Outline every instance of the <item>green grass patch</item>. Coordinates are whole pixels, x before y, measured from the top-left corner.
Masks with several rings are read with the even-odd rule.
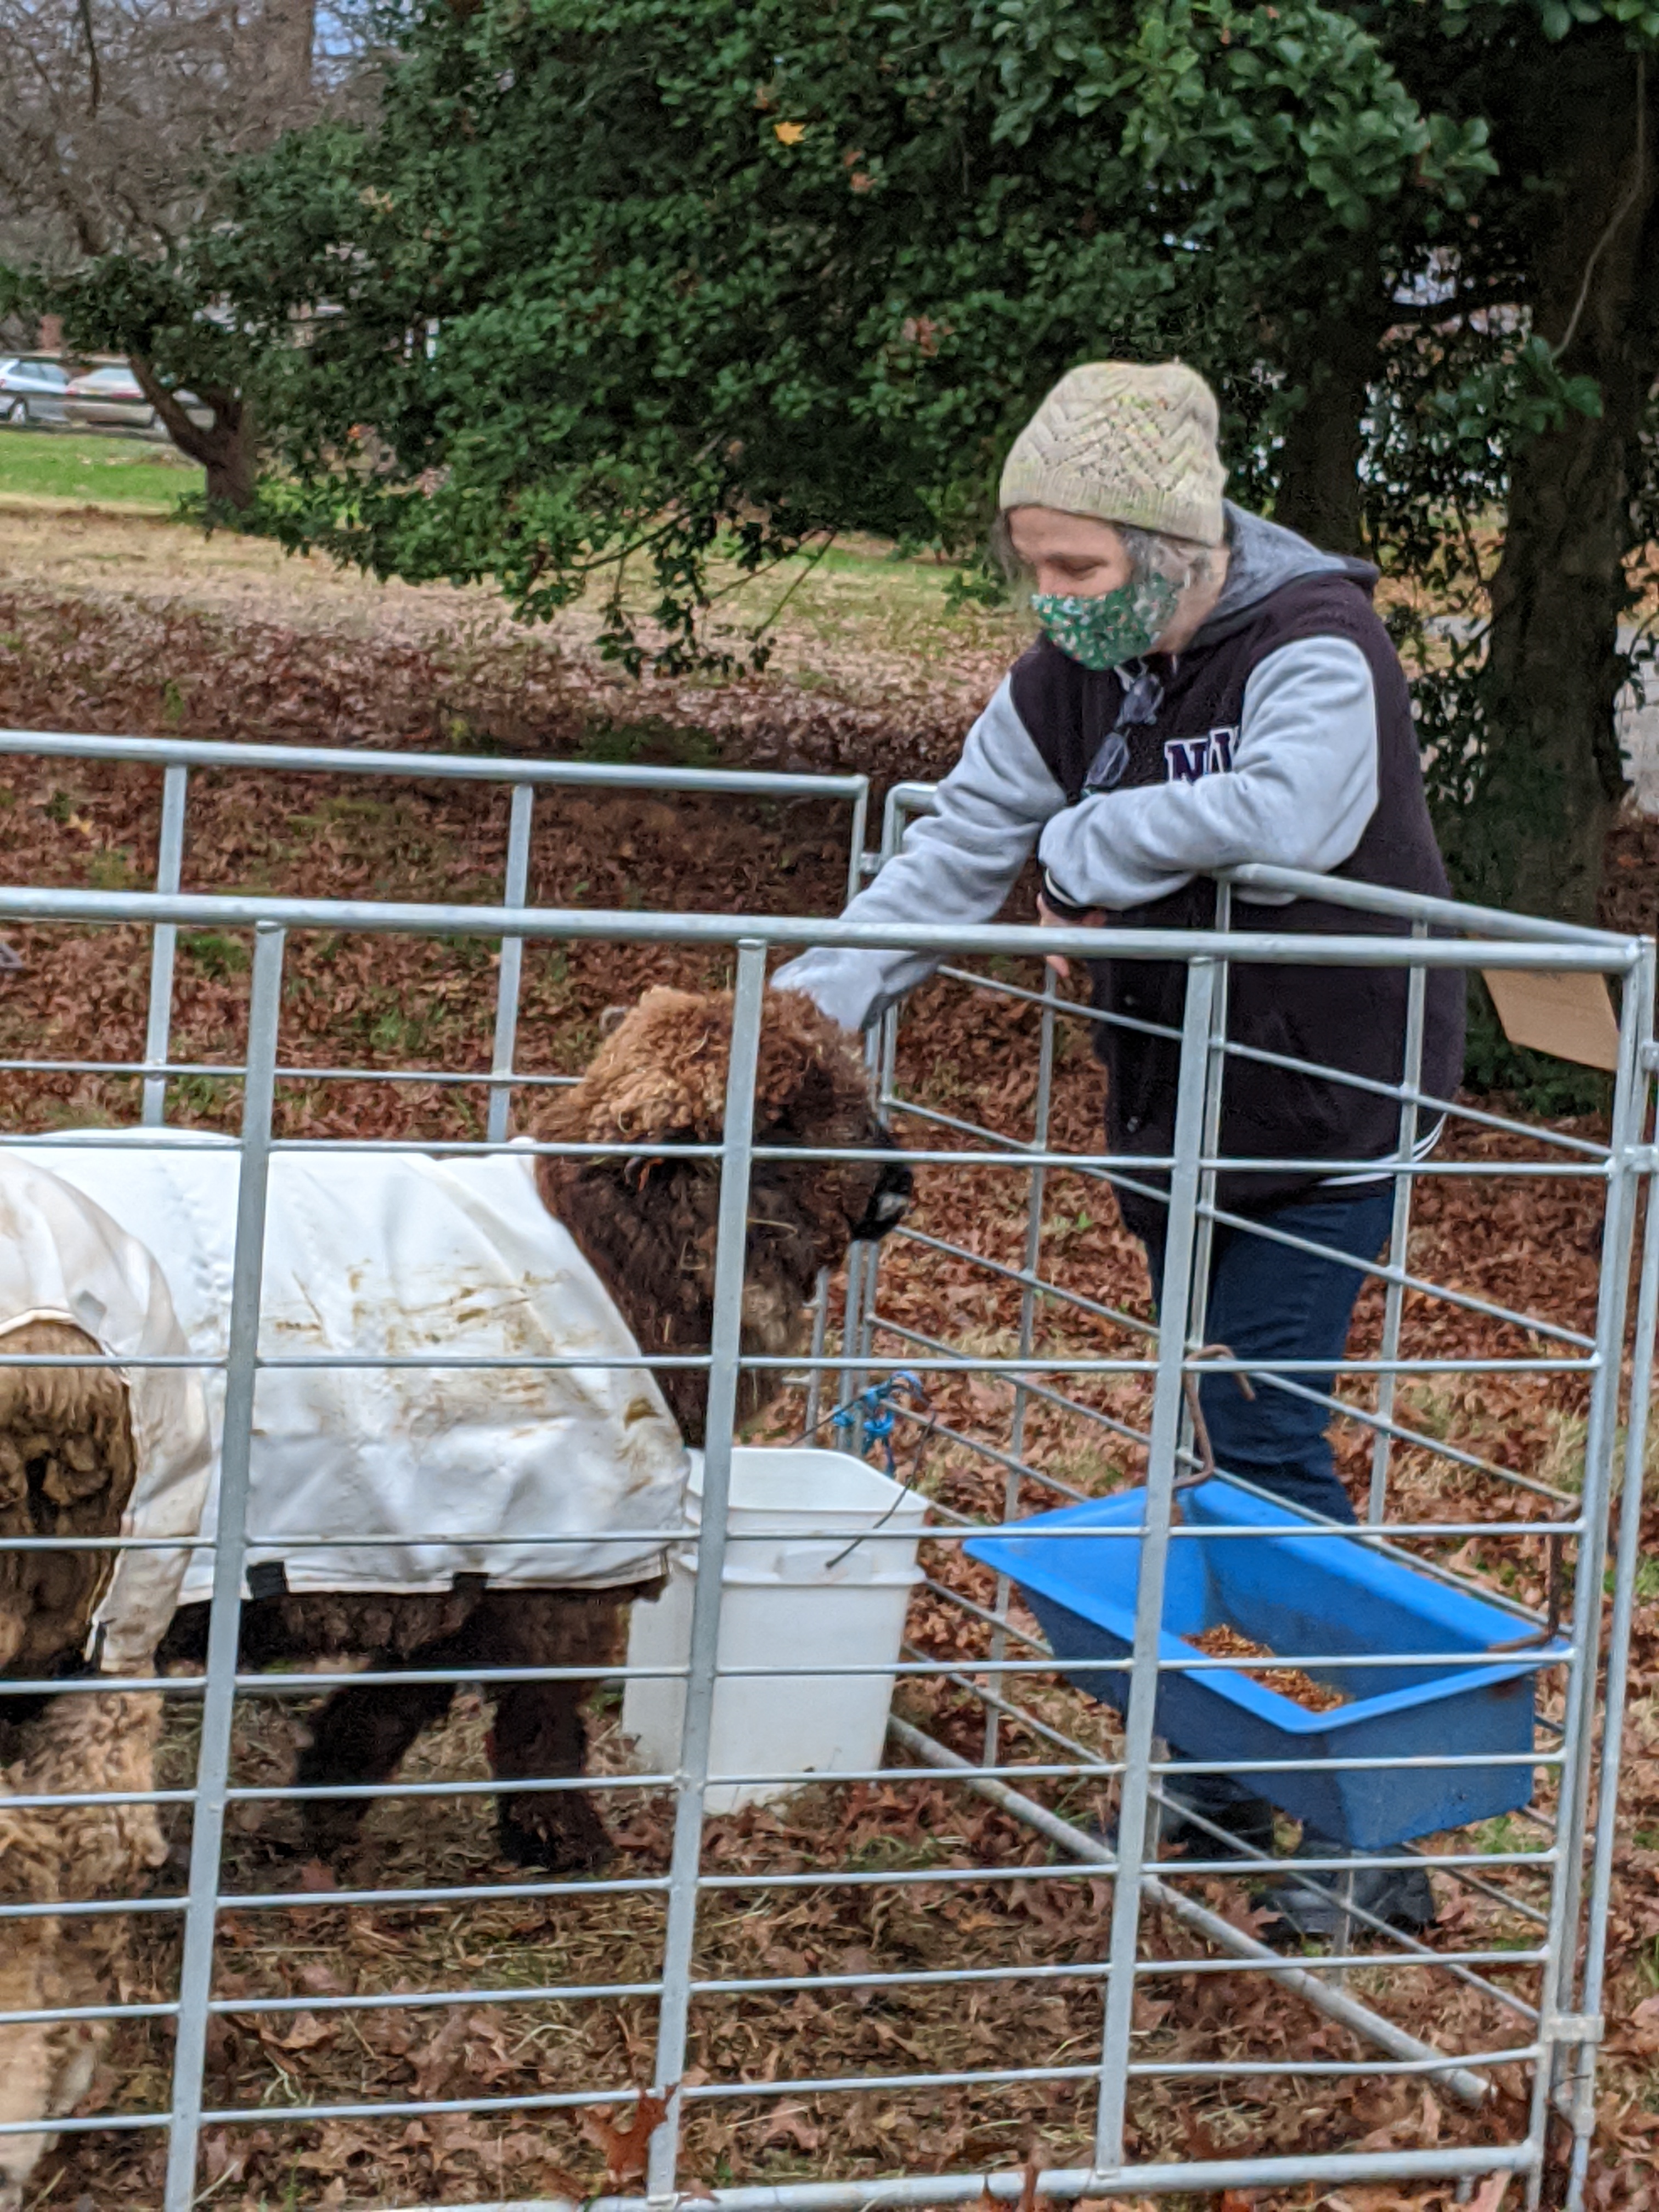
[[[169,1108],[205,1116],[219,1115],[237,1101],[241,1088],[240,1076],[213,1076],[193,1073],[167,1079]]]
[[[88,879],[92,887],[100,890],[120,891],[150,888],[146,879],[135,867],[131,850],[127,847],[100,851],[92,856],[88,867]]]
[[[623,766],[656,764],[706,769],[720,765],[719,738],[707,731],[675,725],[653,716],[635,721],[589,721],[576,748],[576,757],[586,761]]]
[[[1645,1554],[1638,1562],[1634,1577],[1633,1595],[1637,1605],[1650,1605],[1659,1598],[1659,1558]],[[1605,1571],[1603,1586],[1606,1595],[1613,1595],[1616,1581],[1616,1567],[1610,1567]]]
[[[223,981],[234,975],[249,971],[252,958],[247,945],[240,939],[217,933],[183,932],[178,941],[179,951],[203,972],[216,981]]]
[[[1507,1814],[1481,1825],[1473,1832],[1476,1838],[1475,1849],[1480,1853],[1534,1853],[1546,1849],[1546,1840],[1536,1829]]]
[[[172,511],[182,495],[202,489],[205,473],[169,446],[141,439],[0,428],[0,497],[66,501],[164,513]]]
[[[855,537],[824,550],[815,547],[750,576],[737,563],[732,540],[712,549],[707,578],[708,601],[699,627],[708,647],[731,653],[742,666],[758,635],[771,635],[793,684],[813,692],[844,691],[873,653],[898,654],[915,665],[953,665],[965,651],[991,650],[1013,659],[1035,631],[1012,604],[955,605],[951,588],[957,564],[919,557],[877,539]],[[640,728],[592,732],[583,750],[586,757],[637,759],[653,735]],[[623,577],[621,603],[630,621],[649,623],[657,610],[658,589],[641,565]],[[576,605],[591,615],[608,609],[617,580],[615,568],[598,570]],[[497,750],[488,731],[471,732],[464,724],[449,728],[449,743],[456,749]],[[684,679],[690,689],[717,689],[729,679],[714,669],[699,669]]]

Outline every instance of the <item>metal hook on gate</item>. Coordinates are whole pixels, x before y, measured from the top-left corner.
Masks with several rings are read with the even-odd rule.
[[[1183,1370],[1182,1386],[1200,1461],[1198,1470],[1177,1476],[1172,1486],[1173,1493],[1193,1488],[1214,1476],[1217,1470],[1212,1441],[1201,1407],[1197,1378],[1191,1370],[1205,1360],[1236,1356],[1226,1344],[1217,1342],[1202,1346],[1189,1356]],[[1519,1651],[1554,1643],[1559,1634],[1565,1607],[1565,1574],[1562,1534],[1551,1527],[1546,1532],[1547,1555],[1547,1616],[1545,1625],[1518,1638],[1489,1644],[1489,1652]],[[1246,1375],[1238,1371],[1234,1377],[1244,1398],[1253,1401],[1257,1394]],[[1179,1519],[1180,1508],[1177,1501],[1175,1512]]]
[[[1199,1363],[1219,1358],[1231,1359],[1237,1356],[1225,1343],[1215,1342],[1205,1346],[1191,1354],[1183,1369],[1182,1389],[1200,1458],[1199,1470],[1178,1476],[1172,1486],[1174,1493],[1196,1486],[1215,1476],[1216,1465],[1212,1442],[1201,1407],[1197,1379],[1192,1370]],[[1247,1375],[1237,1371],[1233,1377],[1245,1400],[1253,1401],[1256,1394]]]
[[[1565,1607],[1565,1574],[1562,1534],[1552,1525],[1547,1531],[1547,1616],[1544,1626],[1517,1638],[1492,1643],[1486,1647],[1489,1652],[1519,1651],[1553,1643],[1559,1635]]]

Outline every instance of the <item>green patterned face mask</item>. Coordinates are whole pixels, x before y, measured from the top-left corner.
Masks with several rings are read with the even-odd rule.
[[[1118,589],[1094,597],[1033,593],[1030,602],[1044,632],[1061,651],[1089,670],[1108,671],[1145,654],[1167,626],[1181,595],[1177,585],[1163,575],[1150,573]]]

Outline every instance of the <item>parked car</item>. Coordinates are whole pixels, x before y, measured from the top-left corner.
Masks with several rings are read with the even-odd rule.
[[[163,437],[167,434],[153,406],[129,368],[122,364],[100,368],[72,380],[67,386],[66,406],[70,419],[87,424],[126,428]],[[195,422],[204,427],[211,422],[211,414],[191,392],[181,391],[176,395]]]
[[[67,389],[67,410],[73,420],[85,423],[148,429],[155,426],[155,410],[130,369],[124,365],[98,368],[71,380]]]
[[[70,381],[69,373],[55,362],[23,357],[0,357],[0,422],[19,425],[28,422],[62,422],[67,419],[64,396]]]

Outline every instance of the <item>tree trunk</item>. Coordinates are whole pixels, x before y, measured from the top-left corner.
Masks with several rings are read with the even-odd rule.
[[[1273,518],[1328,551],[1361,556],[1364,550],[1358,466],[1364,442],[1361,426],[1382,331],[1367,313],[1358,309],[1352,315],[1333,319],[1317,328],[1307,347],[1304,404],[1285,428]]]
[[[204,460],[207,499],[211,506],[228,507],[240,513],[249,510],[253,503],[257,477],[257,460],[251,414],[246,408],[240,410],[235,428],[218,442],[217,449]]]
[[[214,415],[210,427],[197,424],[168,387],[161,384],[149,360],[135,353],[129,357],[135,378],[155,410],[174,445],[206,471],[206,492],[210,504],[244,512],[252,507],[256,489],[258,454],[253,410],[246,398],[233,391],[205,386],[196,396]]]
[[[1625,787],[1613,711],[1622,678],[1617,627],[1631,600],[1623,565],[1632,542],[1628,480],[1659,362],[1659,200],[1655,199],[1655,88],[1647,84],[1646,147],[1638,165],[1638,62],[1616,36],[1551,53],[1556,141],[1563,154],[1534,259],[1533,330],[1559,349],[1562,371],[1595,378],[1602,398],[1598,416],[1570,413],[1563,425],[1526,443],[1512,464],[1504,550],[1492,586],[1492,619],[1480,691],[1484,755],[1475,799],[1449,843],[1449,857],[1464,893],[1482,902],[1587,924],[1595,921],[1605,842]]]

